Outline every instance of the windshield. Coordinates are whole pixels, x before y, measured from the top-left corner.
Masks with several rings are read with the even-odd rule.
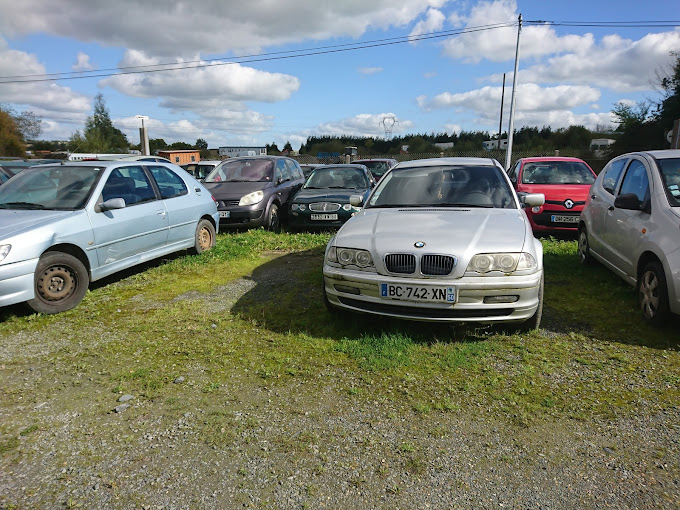
[[[273,181],[273,176],[274,164],[272,160],[266,159],[236,159],[232,160],[227,160],[216,167],[213,171],[208,174],[204,180],[205,183],[218,182],[244,182]]]
[[[539,184],[543,185],[558,184],[585,184],[589,185],[594,182],[595,176],[591,170],[582,162],[565,161],[544,161],[540,162],[529,162],[524,165],[522,173],[522,183],[527,184]]]
[[[676,207],[680,206],[680,159],[661,159],[657,161],[664,184],[667,196],[671,207]]]
[[[3,184],[0,196],[0,209],[40,209],[73,210],[83,208],[103,167],[35,166],[24,170]]]
[[[371,196],[367,207],[477,207],[500,208],[517,208],[512,193],[499,168],[492,166],[466,166],[448,165],[432,167],[395,168],[380,181],[375,191]]]
[[[373,175],[377,178],[381,177],[390,167],[389,163],[385,161],[362,161],[361,163],[369,169]]]
[[[307,189],[329,188],[350,189],[366,189],[370,186],[364,172],[357,168],[347,167],[323,167],[315,169],[304,186]]]

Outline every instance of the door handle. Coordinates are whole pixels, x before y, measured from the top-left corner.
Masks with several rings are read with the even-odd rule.
[[[614,206],[610,205],[608,208],[608,211],[614,211],[615,207],[614,209]]]
[[[158,209],[157,214],[163,217],[166,215],[166,211],[164,210],[159,210]]]

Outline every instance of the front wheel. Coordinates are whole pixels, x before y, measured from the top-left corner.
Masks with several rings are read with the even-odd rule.
[[[541,276],[538,293],[538,305],[536,310],[534,314],[528,319],[520,324],[518,328],[519,332],[528,332],[533,331],[539,329],[540,324],[542,316],[543,303],[544,299],[544,278],[545,277]]]
[[[590,252],[588,237],[586,227],[584,226],[579,229],[578,241],[578,245],[577,252],[579,260],[582,264],[587,265],[591,264],[594,260]]]
[[[27,302],[28,306],[35,312],[49,314],[54,314],[72,309],[81,302],[87,291],[89,283],[89,278],[87,270],[82,262],[77,258],[69,254],[60,252],[47,252],[40,258],[35,272],[34,281],[35,298]]]
[[[278,231],[280,227],[280,222],[279,209],[277,204],[273,203],[270,206],[267,216],[266,229],[272,231]]]
[[[195,244],[192,250],[195,254],[200,254],[210,249],[215,245],[216,239],[216,234],[215,229],[211,222],[206,219],[201,219],[198,223],[195,235]]]
[[[665,275],[662,264],[657,261],[646,264],[637,282],[637,289],[638,303],[644,318],[647,322],[654,326],[661,326],[668,318],[670,314],[668,293]]]

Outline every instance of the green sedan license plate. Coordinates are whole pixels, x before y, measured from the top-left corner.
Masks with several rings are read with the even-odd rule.
[[[455,287],[447,286],[423,286],[386,283],[380,283],[380,284],[380,297],[387,299],[391,299],[413,301],[424,301],[435,302],[454,303],[456,299],[456,292]]]
[[[338,215],[336,214],[311,214],[311,220],[338,220]]]

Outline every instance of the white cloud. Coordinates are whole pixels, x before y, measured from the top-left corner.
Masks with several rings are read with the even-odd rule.
[[[358,69],[358,72],[365,75],[370,75],[378,73],[383,71],[384,69],[381,67],[363,67]]]
[[[385,137],[385,126],[383,122],[392,117],[399,118],[392,113],[381,113],[379,114],[358,114],[353,117],[344,119],[334,122],[330,122],[319,125],[315,131],[317,135],[347,135],[373,137]],[[394,134],[407,131],[413,127],[413,123],[408,120],[398,120],[392,127],[392,133]]]
[[[33,111],[38,110],[43,110],[47,112],[89,112],[92,108],[90,98],[83,94],[78,93],[68,88],[49,81],[23,82],[18,78],[11,80],[0,79],[0,97],[3,102],[26,106]],[[17,74],[17,69],[21,69],[21,75],[44,75],[46,71],[45,67],[38,61],[35,55],[9,48],[5,40],[0,36],[0,76],[13,76]]]
[[[87,54],[82,52],[78,52],[77,57],[77,62],[71,67],[75,71],[88,71],[94,69],[94,66],[90,62],[90,58]]]
[[[445,131],[449,134],[460,133],[462,130],[462,126],[459,124],[448,123],[444,125]]]
[[[517,39],[517,26],[477,31],[450,38],[442,44],[446,55],[472,63],[477,63],[483,59],[498,62],[514,59]],[[553,29],[546,25],[524,25],[521,35],[521,58],[537,57],[570,51],[577,51],[592,46],[593,38],[590,33],[583,36],[571,35],[559,37]],[[518,22],[517,3],[513,0],[498,0],[491,2],[480,2],[473,7],[468,17],[455,14],[449,17],[450,22],[468,27],[477,27],[498,24]]]
[[[393,26],[404,27],[430,8],[439,8],[448,0],[371,0],[344,0],[340,2],[320,2],[316,0],[289,0],[285,2],[273,2],[269,0],[180,2],[121,0],[114,2],[107,0],[89,0],[85,9],[82,0],[23,0],[3,7],[0,19],[0,31],[11,37],[40,32],[113,46],[143,50],[150,55],[169,57],[203,54],[223,54],[244,49],[253,49],[306,40],[323,40],[341,36],[359,37],[370,27],[383,29]]]
[[[419,41],[411,39],[419,35],[440,31],[443,27],[445,19],[445,15],[439,10],[430,8],[428,11],[424,20],[418,22],[409,35],[410,40],[410,44],[417,44]]]

